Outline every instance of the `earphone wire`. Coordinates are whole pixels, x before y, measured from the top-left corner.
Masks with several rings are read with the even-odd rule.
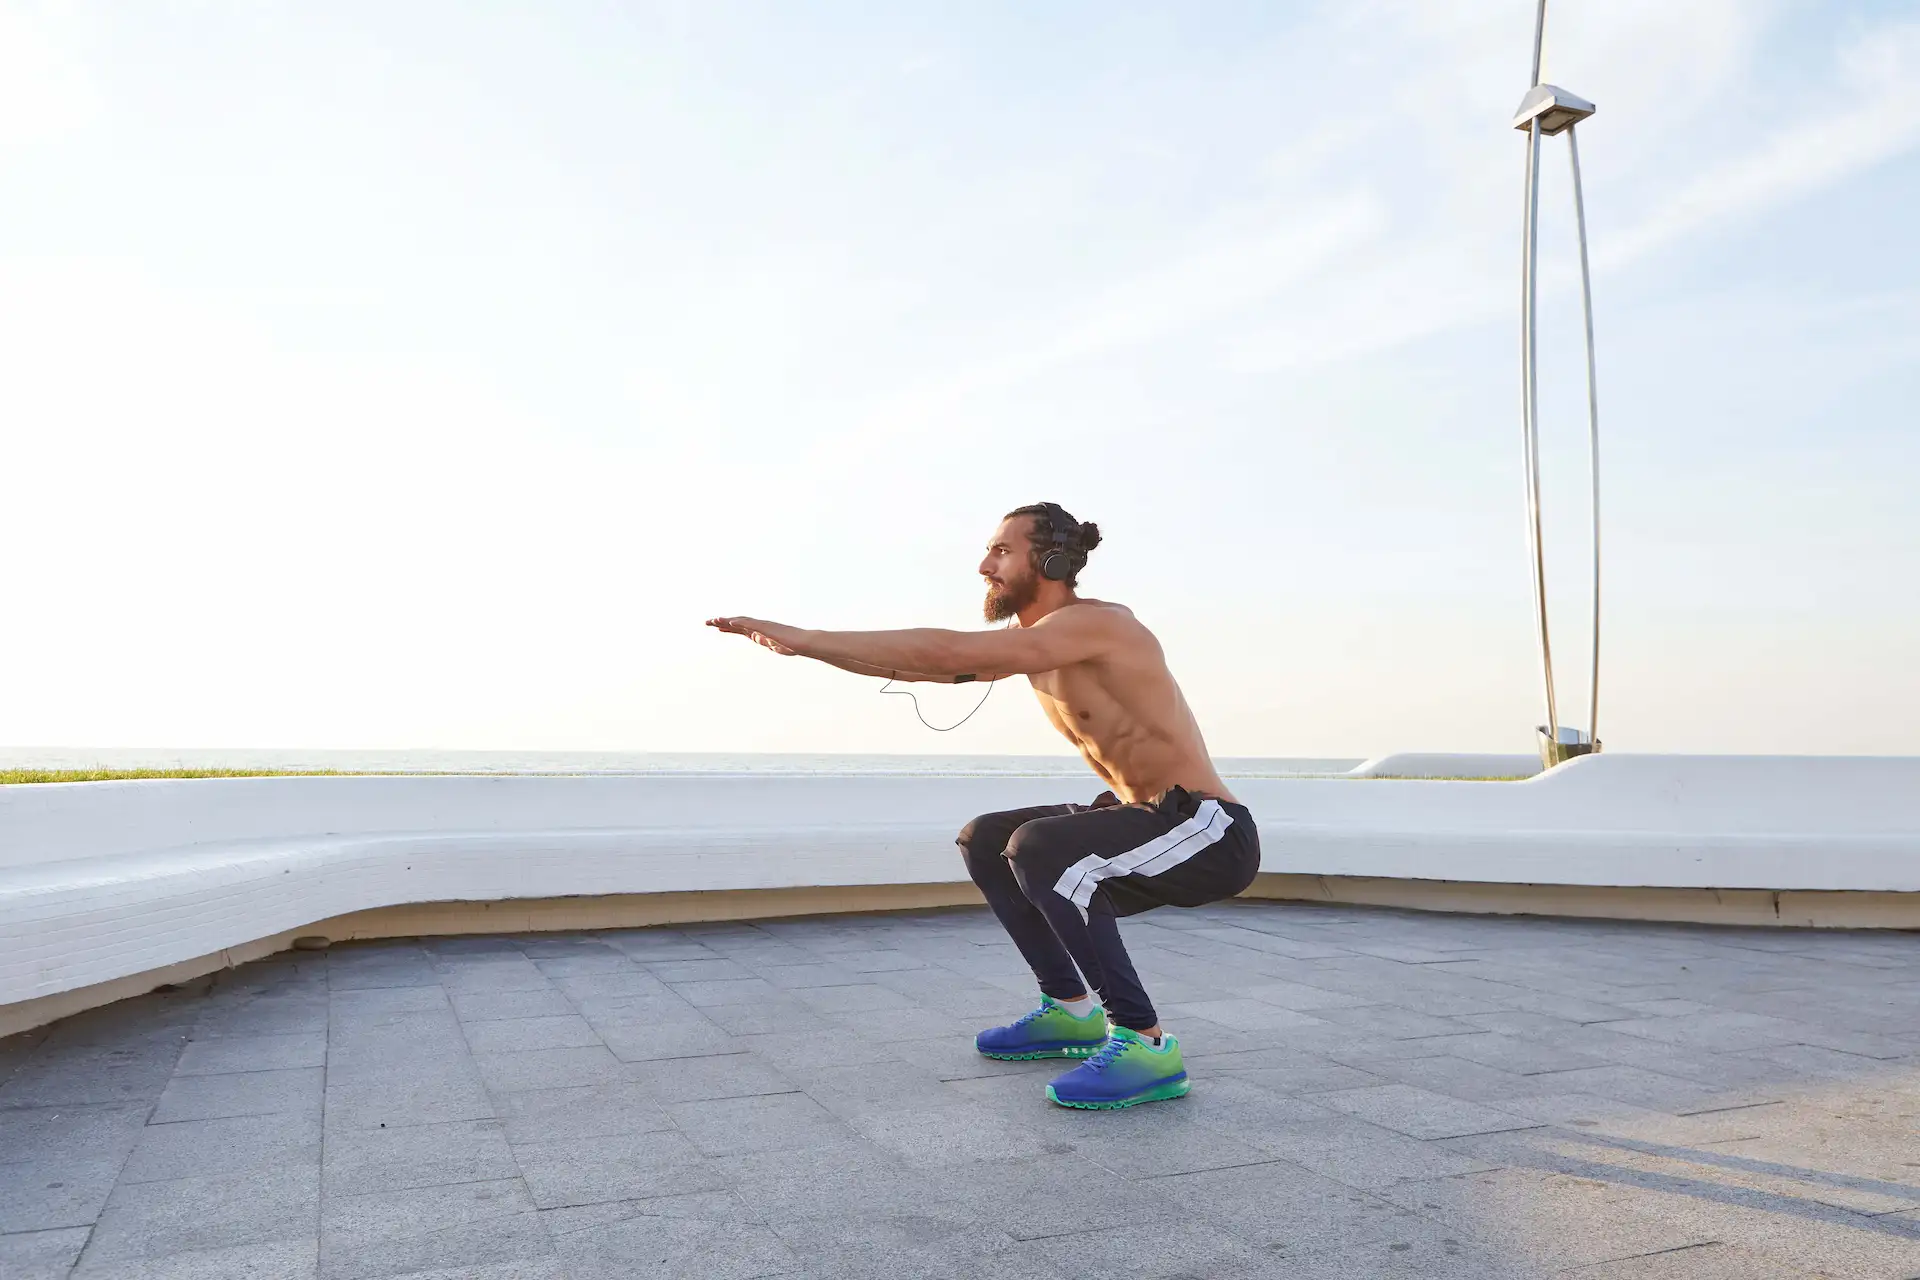
[[[909,689],[894,689],[890,687],[898,677],[895,671],[879,689],[880,694],[895,696],[908,696],[912,701],[916,716],[924,727],[936,732],[949,732],[962,726],[980,710],[990,696],[999,677],[986,681],[987,686],[979,702],[960,720],[949,726],[935,726],[928,722],[922,712],[915,693]]]

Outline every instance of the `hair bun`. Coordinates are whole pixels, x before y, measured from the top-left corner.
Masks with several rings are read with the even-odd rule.
[[[1078,525],[1077,543],[1081,553],[1089,552],[1097,547],[1101,541],[1101,535],[1097,524],[1090,522],[1083,522]]]

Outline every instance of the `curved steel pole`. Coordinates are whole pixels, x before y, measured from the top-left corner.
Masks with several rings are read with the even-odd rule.
[[[1527,488],[1529,544],[1533,560],[1533,584],[1546,699],[1549,742],[1558,742],[1558,726],[1545,593],[1538,448],[1536,333],[1537,251],[1540,124],[1537,118],[1530,123],[1526,183],[1522,283],[1523,337],[1523,430]]]
[[[1544,28],[1546,0],[1539,0],[1536,17],[1536,28],[1533,47],[1532,69],[1530,87],[1541,83]]]
[[[1592,483],[1593,611],[1592,664],[1590,691],[1589,742],[1598,745],[1597,718],[1601,628],[1601,571],[1600,482],[1596,364],[1588,250],[1576,126],[1570,125],[1566,131],[1569,144],[1579,249],[1586,346],[1590,436],[1590,467]]]

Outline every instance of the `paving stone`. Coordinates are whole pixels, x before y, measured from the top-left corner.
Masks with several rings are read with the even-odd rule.
[[[608,1136],[656,1132],[673,1128],[650,1083],[621,1082],[606,1084],[519,1091],[502,1095],[499,1103],[507,1139],[512,1144],[552,1142]]]
[[[1329,1008],[1320,1010],[1316,1016],[1321,1020],[1350,1028],[1360,1033],[1395,1039],[1414,1039],[1462,1034],[1477,1030],[1472,1025],[1457,1020],[1387,1004],[1377,1004],[1348,1008]]]
[[[1255,1049],[1226,1053],[1185,1055],[1189,1075],[1198,1082],[1215,1075],[1228,1075],[1280,1094],[1307,1094],[1328,1090],[1364,1087],[1389,1082],[1377,1074],[1310,1054],[1283,1049]]]
[[[848,1127],[902,1162],[919,1167],[1007,1161],[1049,1153],[1049,1148],[1071,1149],[1034,1126],[1023,1124],[992,1107],[966,1099],[908,1110],[862,1111],[847,1116]],[[1035,1088],[1036,1109],[1045,1103]]]
[[[663,983],[672,984],[719,980],[747,980],[757,976],[734,960],[715,957],[706,959],[645,961],[645,968]]]
[[[608,947],[596,946],[567,955],[544,957],[529,957],[540,971],[550,978],[556,978],[615,972],[632,972],[638,967],[631,958]]]
[[[1609,1022],[1605,1025],[1609,1031],[1715,1052],[1730,1052],[1800,1043],[1804,1042],[1809,1029],[1792,1021],[1749,1013],[1711,1011],[1683,1018],[1660,1016]]]
[[[898,1061],[889,1062],[802,1067],[789,1063],[781,1076],[836,1114],[845,1117],[876,1112],[901,1111],[959,1104],[965,1098],[942,1088],[943,1082],[936,1071]]]
[[[718,953],[675,932],[638,929],[609,931],[599,935],[605,943],[640,963],[662,961],[708,959],[718,958]]]
[[[317,1108],[298,1111],[151,1124],[146,1127],[118,1178],[123,1184],[197,1177],[212,1177],[255,1170],[319,1165],[321,1146],[321,1118]]]
[[[893,1044],[916,1040],[964,1038],[970,1042],[977,1032],[978,1020],[960,1018],[929,1009],[913,1007],[878,1011],[827,1012],[824,1018],[849,1036],[876,1043]],[[850,990],[849,987],[825,990]]]
[[[1348,993],[1295,982],[1260,981],[1244,987],[1239,993],[1244,997],[1283,1008],[1303,1012],[1329,1008],[1356,1007],[1369,1003],[1368,999]]]
[[[498,991],[460,992],[451,997],[452,1006],[459,1020],[464,1023],[502,1019],[517,1019],[564,1016],[575,1013],[574,1006],[560,989],[547,988],[522,991]]]
[[[538,990],[550,988],[553,984],[531,961],[520,960],[478,964],[440,965],[440,986],[448,993],[484,991]]]
[[[336,1131],[326,1142],[323,1188],[328,1197],[517,1177],[518,1173],[502,1121],[487,1119],[381,1129]]]
[[[88,1238],[89,1229],[85,1227],[0,1235],[0,1274],[11,1280],[65,1280]]]
[[[810,1218],[773,1224],[771,1229],[795,1260],[798,1274],[840,1277],[969,1276],[980,1274],[1056,1275],[1042,1258],[1021,1256],[1028,1269],[1012,1272],[982,1269],[982,1264],[1001,1259],[1014,1244],[1011,1238],[966,1216],[962,1210],[935,1197],[901,1210],[879,1214],[862,1205],[841,1218]]]
[[[707,1156],[788,1149],[849,1136],[841,1121],[816,1101],[799,1092],[678,1104],[667,1108],[676,1125]]]
[[[1119,1277],[1196,1277],[1239,1273],[1272,1265],[1269,1255],[1243,1239],[1214,1228],[1187,1222],[1122,1228],[1117,1230],[1055,1237],[1035,1242],[1033,1248],[1065,1273]]]
[[[793,996],[821,1013],[864,1013],[889,1010],[913,1009],[918,1007],[915,1001],[887,987],[870,982],[859,984],[794,989]]]
[[[525,1185],[518,1178],[328,1198],[321,1221],[321,1277],[339,1280],[405,1275],[434,1270],[464,1274],[468,1268],[540,1260],[554,1256],[551,1239],[536,1213]]]
[[[166,1087],[187,1038],[184,1029],[149,1035],[123,1045],[84,1046],[62,1050],[45,1045],[0,1088],[0,1110],[154,1101]]]
[[[599,1038],[583,1017],[576,1014],[558,1016],[534,1017],[477,1021],[466,1024],[466,1038],[474,1053],[491,1053],[578,1047],[600,1044]]]
[[[287,1070],[255,1071],[216,1075],[176,1076],[164,1090],[149,1121],[155,1124],[236,1116],[280,1114],[289,1112],[318,1113],[324,1089],[324,1071],[319,1068],[300,1068]]]
[[[318,1238],[309,1238],[181,1252],[153,1258],[83,1263],[73,1274],[79,1280],[314,1280],[317,1274]]]
[[[423,1080],[385,1079],[329,1086],[325,1095],[324,1125],[329,1133],[341,1129],[371,1129],[492,1118],[496,1115],[494,1104],[478,1077],[470,1075]]]
[[[390,1025],[406,1025],[410,1015],[443,1015],[451,1010],[449,997],[445,990],[435,985],[346,991],[334,993],[327,1007],[328,1021],[335,1036],[344,1029]]]
[[[998,1162],[992,1168],[992,1176],[957,1180],[949,1190],[955,1204],[1015,1239],[1025,1241],[1066,1234],[1097,1232],[1144,1224],[1177,1223],[1181,1217],[1176,1208],[1146,1188],[1069,1155],[1043,1155],[1036,1158]]]
[[[661,1105],[708,1100],[797,1092],[800,1086],[752,1053],[742,1053],[675,1060],[634,1063],[629,1066],[630,1078],[645,1088],[648,1095]]]
[[[1539,1094],[1547,1089],[1533,1077],[1519,1075],[1449,1055],[1435,1055],[1413,1058],[1392,1058],[1370,1063],[1371,1072],[1382,1078],[1377,1083],[1399,1083],[1474,1102],[1503,1106],[1515,1099]]]
[[[253,1244],[298,1243],[316,1234],[319,1199],[319,1167],[306,1165],[291,1168],[143,1183],[123,1183],[116,1187],[98,1221],[82,1259],[82,1268],[110,1262],[161,1258],[175,1254]]]
[[[702,1156],[699,1150],[679,1132],[665,1131],[517,1144],[513,1150],[534,1200],[543,1209],[647,1198],[656,1196],[727,1189],[733,1180]]]
[[[1266,1030],[1325,1025],[1323,1020],[1306,1014],[1252,1000],[1215,1000],[1160,1006],[1170,1023],[1177,1025],[1178,1020],[1187,1016],[1203,1018],[1220,1025],[1242,1030]]]
[[[85,1161],[112,1161],[124,1159],[137,1143],[152,1105],[136,1102],[0,1110],[0,1171],[9,1165],[32,1163],[47,1165]]]
[[[561,1236],[636,1219],[659,1218],[691,1218],[711,1221],[761,1223],[767,1221],[764,1215],[748,1205],[737,1191],[702,1191],[628,1200],[601,1202],[539,1210],[540,1214],[550,1233],[556,1240]]]
[[[1815,1280],[1819,1273],[1794,1267],[1735,1244],[1712,1242],[1584,1267],[1571,1274],[1570,1280]]]
[[[761,1035],[770,1036],[806,1033],[819,1034],[837,1031],[836,1025],[811,1009],[792,1000],[776,996],[744,1002],[702,1006],[702,1015],[717,1028],[731,1036]]]
[[[629,1063],[737,1053],[744,1048],[734,1038],[710,1021],[696,1014],[689,1019],[666,1021],[645,1020],[637,1021],[592,1019],[593,1025],[607,1048],[616,1058]]]
[[[643,968],[630,969],[557,978],[552,985],[585,1013],[585,1002],[611,997],[640,997],[659,998],[672,996],[671,988],[658,977]]]
[[[1659,1194],[1601,1178],[1583,1178],[1555,1172],[1524,1168],[1493,1170],[1456,1177],[1405,1182],[1380,1190],[1381,1197],[1446,1223],[1459,1234],[1502,1255],[1520,1259],[1540,1274],[1709,1243],[1695,1228],[1663,1216]]]
[[[720,1006],[761,1001],[774,996],[779,990],[761,978],[751,976],[739,978],[673,982],[668,984],[676,994],[695,1007]]]
[[[542,1049],[501,1053],[474,1053],[473,1060],[487,1086],[498,1093],[525,1089],[541,1089],[616,1081],[631,1078],[626,1066],[606,1045],[597,1044],[580,1047]]]
[[[628,1277],[659,1277],[665,1280],[695,1275],[717,1280],[784,1274],[798,1269],[792,1252],[769,1228],[755,1224],[715,1222],[692,1218],[634,1219],[568,1234],[560,1238],[557,1244],[569,1274],[579,1280],[624,1280]]]
[[[1444,1138],[1535,1127],[1534,1121],[1489,1107],[1402,1084],[1397,1084],[1315,1094],[1314,1102],[1366,1120],[1378,1126],[1421,1139]]]
[[[323,1032],[310,1032],[285,1035],[251,1036],[192,1041],[186,1045],[174,1071],[177,1076],[219,1074],[316,1067],[325,1066],[328,1039]]]
[[[337,993],[350,991],[439,986],[441,975],[431,963],[423,959],[410,962],[404,961],[382,964],[358,964],[330,972],[327,986],[330,991]]]
[[[1543,1089],[1556,1093],[1579,1093],[1603,1096],[1653,1109],[1680,1112],[1707,1108],[1723,1100],[1721,1095],[1694,1082],[1635,1067],[1617,1065],[1536,1074],[1533,1078]]]
[[[114,1187],[124,1157],[77,1159],[55,1153],[38,1160],[0,1166],[0,1233],[23,1233],[87,1226],[96,1222]]]
[[[193,1033],[194,1039],[327,1032],[329,1017],[328,1002],[322,998],[301,996],[284,999],[258,999],[240,1005],[211,1010],[195,1024]]]
[[[863,985],[870,980],[836,964],[820,962],[770,965],[764,967],[752,966],[770,985],[783,990],[842,985]]]

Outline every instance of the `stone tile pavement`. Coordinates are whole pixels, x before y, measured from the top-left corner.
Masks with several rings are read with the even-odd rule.
[[[975,910],[552,935],[398,940],[286,955],[0,1041],[0,1276],[13,1280],[373,1278],[536,1280],[653,1277],[1218,1277],[1656,1280],[1920,1277],[1920,937],[1415,914],[1242,901],[1130,919],[1123,927],[1197,1081],[1189,1098],[1111,1114],[1050,1108],[1040,1088],[1060,1064],[996,1064],[972,1053],[971,1032],[1029,1008],[1032,983],[990,916]]]

